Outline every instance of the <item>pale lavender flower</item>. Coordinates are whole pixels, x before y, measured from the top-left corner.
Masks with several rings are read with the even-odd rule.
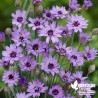
[[[17,25],[19,27],[23,26],[21,25],[23,24],[27,24],[26,17],[26,11],[23,11],[17,10],[15,14],[13,12],[12,14],[13,20],[12,18],[12,23],[13,25]]]
[[[92,2],[89,0],[84,0],[84,6],[85,8],[89,8],[93,6]]]
[[[82,74],[83,76],[83,72],[81,71],[76,71],[76,73],[72,75],[73,81],[76,81],[76,79],[78,83],[85,83],[87,78],[88,77],[83,77]]]
[[[82,32],[79,34],[79,42],[83,44],[85,44],[90,41],[91,41],[91,36],[89,34]]]
[[[42,53],[44,51],[42,45],[42,41],[41,41],[38,39],[34,39],[33,41],[32,39],[32,43],[31,41],[28,45],[27,43],[27,50],[29,55],[30,53],[36,56],[38,56],[38,54]]]
[[[69,29],[74,30],[74,32],[78,32],[78,31],[82,32],[82,28],[83,29],[87,28],[88,24],[87,25],[88,20],[87,20],[81,16],[78,16],[77,14],[75,15],[68,16],[67,20],[68,18],[68,24],[67,25]]]
[[[5,37],[5,33],[4,32],[0,32],[0,41],[2,41]]]
[[[50,43],[49,42],[51,39],[53,43],[55,43],[59,41],[58,37],[61,37],[60,33],[61,33],[60,27],[56,25],[56,22],[52,22],[50,25],[48,22],[46,22],[44,27],[40,30],[39,31],[39,36],[43,36],[48,37],[46,39],[46,43]]]
[[[65,27],[61,27],[62,33],[61,31],[61,35],[64,37],[69,36],[71,36],[73,32],[73,30],[69,30],[69,29],[66,25]]]
[[[72,77],[70,72],[65,70],[61,70],[60,72],[60,76],[63,82],[70,83],[72,81]],[[70,78],[69,79],[69,77],[70,77]]]
[[[63,98],[76,98],[72,96],[69,94],[68,94]]]
[[[25,92],[20,92],[22,93],[17,93],[15,98],[28,98],[28,97]]]
[[[60,40],[59,42],[55,44],[55,48],[58,53],[60,53],[60,55],[64,56],[68,56],[69,55],[71,51],[71,47],[67,47],[65,43],[64,45]]]
[[[22,56],[23,58],[22,49],[21,47],[18,47],[14,44],[10,44],[9,48],[7,45],[5,48],[6,50],[2,52],[3,58],[4,56],[5,60],[10,61],[11,65],[12,64],[16,61],[18,61]]]
[[[35,98],[35,97],[39,97],[41,93],[45,93],[45,91],[49,88],[43,84],[45,83],[43,83],[38,80],[33,80],[31,83],[30,81],[27,89],[28,94],[29,98],[31,96]]]
[[[69,0],[69,6],[71,10],[78,10],[78,9],[80,5],[79,5],[77,0]]]
[[[64,92],[63,88],[59,85],[53,85],[52,88],[49,89],[49,95],[53,96],[53,98],[64,98],[63,95],[64,97]]]
[[[51,10],[46,10],[46,8],[43,14],[43,17],[47,20],[53,20],[53,16],[50,11]]]
[[[68,58],[71,64],[72,62],[73,66],[82,66],[84,62],[83,54],[82,53],[77,51],[76,49],[72,48],[71,52],[68,57]]]
[[[24,57],[20,59],[20,61],[19,65],[22,71],[30,71],[36,67],[37,66],[37,62],[32,58],[34,57],[28,56],[24,56]]]
[[[51,73],[54,77],[55,73],[59,73],[59,69],[60,67],[57,61],[54,57],[50,56],[49,57],[45,57],[43,60],[43,63],[42,61],[41,66],[42,64],[41,69],[48,73]]]
[[[37,30],[42,29],[42,28],[44,24],[44,20],[41,18],[35,17],[37,18],[29,18],[29,21],[32,22],[27,25],[30,27],[32,27],[32,30]]]
[[[19,73],[17,71],[13,70],[9,71],[4,71],[3,75],[3,79],[1,79],[5,82],[3,83],[7,83],[9,87],[14,86],[12,85],[17,85],[17,83],[19,79]]]
[[[39,3],[43,1],[41,0],[33,0],[33,3],[34,5]]]
[[[62,6],[62,7],[57,6],[53,6],[51,10],[50,9],[51,14],[55,17],[54,18],[60,19],[61,18],[62,19],[66,17],[69,12],[65,9],[66,8]]]
[[[30,31],[29,33],[26,29],[18,28],[20,29],[14,28],[12,34],[12,39],[17,46],[21,45],[24,46],[28,43],[29,43],[30,35]]]
[[[85,59],[90,60],[94,60],[96,57],[98,51],[93,48],[87,47],[85,47],[85,51],[83,53]]]

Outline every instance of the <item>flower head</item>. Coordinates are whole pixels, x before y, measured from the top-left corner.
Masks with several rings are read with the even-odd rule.
[[[25,92],[21,93],[17,93],[16,95],[16,98],[28,98],[28,97]]]
[[[87,28],[88,24],[87,25],[88,20],[87,20],[81,16],[79,16],[76,14],[77,15],[72,15],[68,17],[68,24],[67,25],[69,29],[74,30],[74,32],[78,32],[78,31],[82,32],[82,28],[83,29]]]
[[[26,19],[26,11],[23,11],[17,10],[15,14],[13,12],[12,14],[13,20],[12,18],[12,23],[13,25],[17,25],[19,27],[23,26],[21,25],[23,24],[27,24]]]
[[[45,21],[41,18],[29,18],[29,20],[31,23],[27,25],[30,27],[32,27],[32,30],[37,30],[42,29],[44,22]]]
[[[98,51],[93,48],[87,47],[85,47],[85,51],[83,53],[84,58],[88,60],[94,60],[96,57]]]
[[[45,92],[48,88],[48,87],[43,85],[45,84],[43,83],[38,80],[34,80],[31,82],[29,82],[28,89],[27,88],[28,96],[31,96],[36,97],[40,96],[40,94]]]
[[[68,11],[66,11],[65,7],[61,6],[63,7],[53,6],[51,10],[50,9],[51,14],[55,17],[54,18],[60,19],[61,18],[62,19],[66,17],[68,13]]]
[[[84,7],[87,8],[94,6],[93,5],[91,1],[89,0],[84,0]]]
[[[63,88],[59,85],[53,85],[52,88],[49,89],[49,95],[53,96],[55,98],[63,98],[64,94],[64,92]]]
[[[22,52],[22,48],[18,47],[14,44],[10,44],[10,47],[6,46],[5,48],[6,50],[2,52],[3,57],[4,55],[5,60],[10,61],[11,65],[12,64],[16,61],[18,61],[22,56],[23,58]]]
[[[43,1],[41,0],[33,0],[33,3],[34,5],[39,3]]]
[[[40,30],[39,31],[39,36],[43,36],[48,37],[46,39],[46,43],[50,43],[49,42],[51,39],[53,43],[55,43],[59,41],[58,37],[61,37],[60,32],[61,32],[60,27],[59,28],[56,24],[56,22],[52,22],[50,25],[48,22],[46,22],[44,27]]]
[[[51,73],[54,77],[55,73],[59,73],[59,68],[60,68],[59,64],[58,64],[56,59],[51,56],[47,57],[45,57],[41,65],[42,65],[41,68],[43,70],[48,73]]]
[[[77,0],[69,0],[69,6],[71,10],[77,10],[80,5],[79,5]]]
[[[41,53],[43,52],[42,41],[41,41],[38,39],[33,39],[35,40],[31,40],[33,41],[31,42],[27,45],[27,50],[29,55],[30,53],[36,56]]]
[[[90,41],[91,41],[91,38],[89,34],[82,32],[79,34],[79,39],[80,43],[85,44]]]
[[[25,57],[21,58],[20,63],[19,65],[22,71],[30,71],[35,68],[36,64],[37,65],[36,61],[34,61],[34,59],[30,56],[23,56]]]
[[[14,28],[12,34],[12,39],[17,46],[21,45],[24,46],[28,43],[29,43],[30,36],[30,32],[29,32],[25,29],[20,28],[18,29]]]
[[[4,32],[0,32],[0,43],[5,37],[5,33]]]
[[[14,70],[10,70],[12,71],[4,71],[3,78],[2,80],[6,83],[7,83],[9,87],[14,86],[12,85],[17,85],[17,83],[19,79],[19,73]]]

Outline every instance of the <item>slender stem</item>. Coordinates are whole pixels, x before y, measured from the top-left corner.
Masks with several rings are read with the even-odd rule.
[[[24,10],[28,1],[29,0],[25,0],[25,2],[24,2],[22,10]]]
[[[73,32],[71,42],[71,46],[72,46],[74,39],[74,34]]]

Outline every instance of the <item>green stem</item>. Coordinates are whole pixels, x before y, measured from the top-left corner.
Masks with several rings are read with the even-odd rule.
[[[74,39],[74,34],[73,32],[71,42],[71,46],[72,46]]]
[[[9,88],[15,98],[15,95],[13,87]]]
[[[28,1],[29,0],[25,0],[25,2],[24,2],[22,10],[24,10]]]

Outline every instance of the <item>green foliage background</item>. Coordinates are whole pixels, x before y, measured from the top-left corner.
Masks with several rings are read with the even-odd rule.
[[[8,27],[12,27],[11,22],[11,14],[13,11],[14,13],[16,9],[15,7],[15,3],[14,5],[15,0],[1,0],[0,3],[0,31],[5,31],[5,28]],[[93,4],[93,7],[86,11],[82,13],[85,18],[89,20],[89,25],[87,30],[85,31],[89,31],[87,32],[91,33],[92,29],[98,27],[98,0],[92,0]],[[92,97],[94,98],[98,98],[98,56],[95,61],[94,59],[94,62],[86,62],[83,69],[84,71],[84,75],[86,75],[87,74],[88,66],[92,64],[95,64],[96,66],[96,71],[90,74],[89,77],[88,81],[91,81],[97,85],[96,90],[97,92],[95,96]],[[66,6],[64,7],[68,8],[68,0],[43,0],[43,3],[42,4],[44,8],[50,8],[53,6],[51,5]],[[91,47],[95,47],[98,51],[98,35],[94,36],[93,35],[93,40],[90,44]],[[2,88],[4,84],[3,83],[1,79],[2,75],[2,73],[3,69],[1,67],[0,69],[0,89]],[[77,38],[75,38],[75,44],[76,48],[78,46],[77,43]],[[0,45],[0,57],[1,55],[2,48],[0,43]],[[1,98],[2,95],[2,98],[3,98],[3,94],[1,91],[0,95],[0,98]],[[82,5],[83,1],[84,0],[78,0]],[[63,21],[60,21],[60,24],[64,24]],[[22,4],[24,1],[25,0],[22,0]],[[28,7],[28,4],[27,5]]]

